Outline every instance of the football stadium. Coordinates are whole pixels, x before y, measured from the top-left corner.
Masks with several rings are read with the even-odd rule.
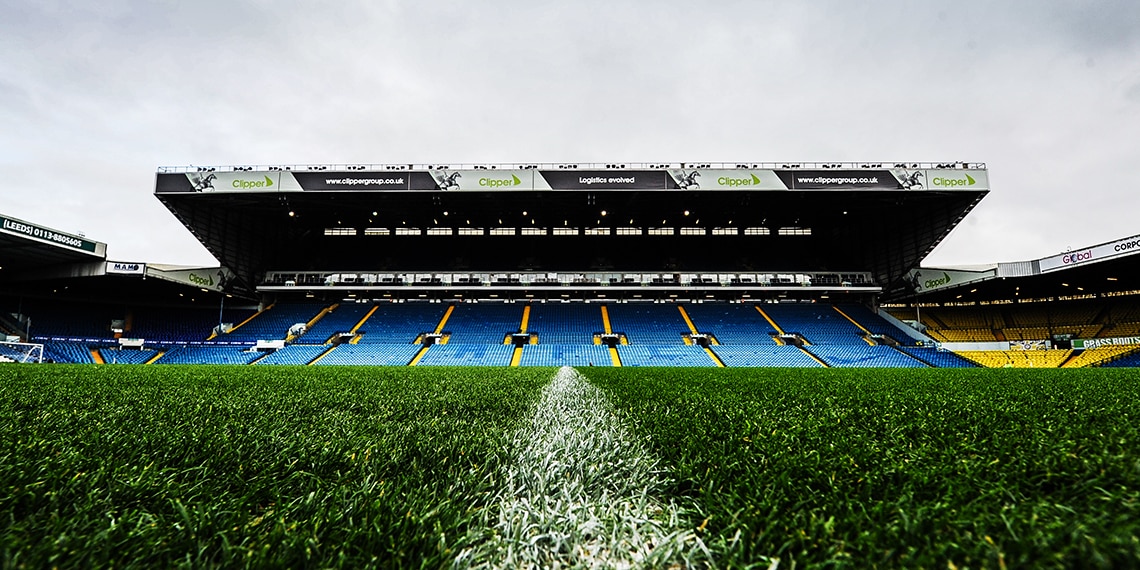
[[[1134,371],[1140,357],[1140,235],[1036,259],[950,267],[926,267],[922,262],[992,190],[985,163],[750,163],[400,164],[162,167],[155,174],[154,196],[171,212],[170,232],[190,232],[219,262],[211,268],[109,257],[110,245],[0,213],[0,368],[6,485],[3,566],[504,567],[1121,567],[1140,561],[1140,456],[1134,418],[1140,410]]]

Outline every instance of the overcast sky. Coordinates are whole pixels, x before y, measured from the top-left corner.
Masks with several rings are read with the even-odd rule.
[[[1134,0],[987,2],[722,1],[493,1],[175,2],[0,0],[0,213],[106,242],[112,260],[212,265],[213,258],[152,195],[157,166],[340,163],[676,162],[959,161],[988,163],[992,191],[924,265],[973,264],[1031,259],[1140,233],[1140,3]]]

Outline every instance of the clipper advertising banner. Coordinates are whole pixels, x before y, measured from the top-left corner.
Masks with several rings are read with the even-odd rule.
[[[615,170],[594,171],[578,170],[535,171],[548,183],[550,188],[557,190],[596,190],[600,189],[615,190],[663,190],[667,188],[668,173],[663,170]]]
[[[671,169],[667,171],[670,177],[668,189],[699,190],[788,190],[787,186],[773,170],[723,169]]]
[[[1100,261],[1133,254],[1140,253],[1140,236],[1134,236],[1117,241],[1059,255],[1043,259],[1039,261],[1040,271],[1044,273],[1086,263]]]
[[[983,271],[972,271],[926,268],[919,268],[908,273],[906,279],[915,293],[922,293],[961,285],[995,277],[997,268]]]
[[[469,170],[439,169],[401,172],[276,171],[201,172],[157,175],[156,193],[216,192],[358,191],[524,191],[547,190],[915,190],[989,190],[986,170],[910,170],[906,169],[824,170],[718,169],[610,170],[473,169]]]
[[[848,189],[911,190],[988,190],[988,176],[985,170],[931,170],[886,169],[882,170],[784,170],[775,172],[789,189],[804,190],[844,190]]]
[[[218,292],[224,291],[234,278],[234,274],[224,267],[216,267],[181,269],[164,269],[153,266],[146,266],[144,270],[146,276],[153,277]]]

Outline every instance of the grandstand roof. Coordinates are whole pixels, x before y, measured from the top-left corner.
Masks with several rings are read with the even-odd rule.
[[[907,283],[889,292],[892,300],[926,303],[958,303],[1008,301],[1031,299],[1079,298],[1085,296],[1140,292],[1140,235],[1137,235],[1029,261],[993,264],[989,266],[955,267],[926,267],[917,269],[908,274]]]
[[[254,167],[164,168],[156,176],[156,195],[215,257],[251,289],[266,271],[311,270],[358,271],[867,271],[883,286],[901,279],[922,260],[989,191],[985,165],[959,163],[639,164],[410,165],[319,165]]]
[[[104,260],[106,256],[106,244],[8,216],[0,213],[0,281],[4,281],[6,275],[12,275],[14,271],[24,271],[62,265]]]

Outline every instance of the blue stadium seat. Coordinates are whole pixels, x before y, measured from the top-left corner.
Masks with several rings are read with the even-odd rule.
[[[1136,367],[1140,367],[1140,352],[1136,352],[1105,364],[1101,367],[1113,368]]]
[[[156,350],[127,350],[106,348],[102,348],[97,351],[105,364],[143,364],[158,354]]]
[[[524,304],[478,303],[458,303],[444,328],[451,334],[447,344],[502,344],[507,335],[516,332],[520,329],[524,308]]]
[[[172,348],[161,357],[153,364],[248,364],[255,359],[260,357],[263,353],[247,351],[241,347],[210,345],[202,345],[198,346],[180,346]]]
[[[793,346],[784,346],[773,344],[756,344],[750,345],[744,344],[722,345],[713,347],[713,352],[717,354],[726,367],[822,367],[819,363],[797,347]]]
[[[288,345],[271,353],[255,362],[256,365],[303,365],[307,364],[331,347],[324,345],[306,345],[295,344]]]
[[[830,304],[778,303],[759,305],[787,334],[798,333],[813,345],[831,344],[836,345],[857,345],[868,346],[862,337],[863,333],[858,327],[839,313]]]
[[[901,350],[909,355],[922,361],[931,366],[941,368],[970,368],[979,367],[975,363],[953,352],[929,347],[900,347]]]
[[[574,366],[578,367],[587,366],[612,366],[612,361],[607,347],[601,345],[585,344],[542,344],[540,336],[540,344],[524,346],[519,364],[521,366]]]
[[[314,364],[318,366],[339,365],[359,365],[402,366],[407,365],[421,348],[419,344],[362,344],[342,344],[338,346]]]
[[[251,320],[239,326],[226,335],[219,336],[217,340],[225,340],[229,342],[252,342],[259,340],[285,339],[291,326],[298,323],[306,323],[314,317],[328,305],[323,303],[303,302],[294,303],[277,303],[270,308],[260,313]]]
[[[468,343],[454,344],[449,343],[431,346],[417,365],[422,366],[509,366],[514,346],[499,344],[478,344]]]
[[[713,367],[717,364],[701,347],[692,345],[630,344],[632,345],[618,345],[617,350],[623,367],[656,366]]]
[[[548,302],[546,303],[532,303],[528,323],[528,332],[537,334],[539,345],[548,344],[565,345],[578,344],[592,344],[594,334],[605,330],[600,310],[600,305],[578,302],[570,303]]]
[[[313,325],[296,343],[313,344],[323,344],[336,334],[349,332],[358,322],[365,317],[372,308],[372,304],[364,303],[340,302],[335,309],[327,314]]]
[[[752,304],[722,303],[707,302],[699,304],[690,304],[685,307],[698,332],[712,334],[721,345],[762,345],[777,346],[772,337],[776,332]]]
[[[91,350],[86,343],[77,341],[50,341],[43,342],[44,348],[43,359],[59,363],[94,363],[94,359],[91,354]]]
[[[815,355],[832,367],[908,367],[912,368],[927,367],[924,363],[909,356],[890,346],[884,345],[871,346],[867,345],[820,344],[807,347],[808,351]]]
[[[679,311],[676,304],[638,303],[621,304],[611,303],[606,305],[612,330],[617,333],[624,333],[630,344],[684,345],[683,337],[690,332]]]
[[[410,302],[406,303],[380,303],[375,311],[357,332],[362,335],[359,344],[390,344],[413,343],[420,333],[433,331],[441,319],[448,305],[436,303]]]

